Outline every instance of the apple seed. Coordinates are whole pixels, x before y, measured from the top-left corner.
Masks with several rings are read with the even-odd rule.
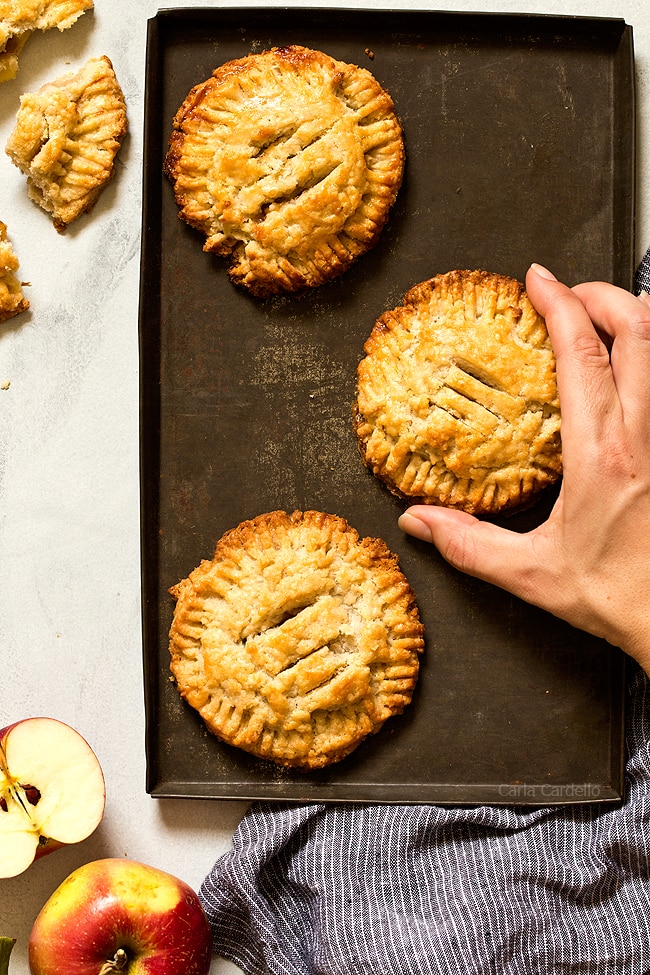
[[[41,798],[41,792],[37,787],[29,785],[23,785],[18,782],[17,787],[23,793],[25,798],[30,805],[35,806],[37,805]],[[0,810],[7,812],[8,810],[8,804],[5,796],[0,796]],[[18,799],[24,807],[20,794],[16,795]]]
[[[41,797],[41,792],[37,787],[30,785],[20,785],[24,792],[27,800],[31,805],[35,806],[39,801]]]

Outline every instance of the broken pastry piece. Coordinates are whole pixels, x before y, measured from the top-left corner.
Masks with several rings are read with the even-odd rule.
[[[6,225],[0,221],[0,322],[6,321],[25,311],[29,308],[29,301],[23,296],[22,289],[23,282],[19,281],[16,273],[19,267],[19,262],[8,237]]]
[[[13,79],[16,75],[18,70],[18,57],[30,35],[31,34],[27,32],[22,35],[16,36],[9,36],[4,43],[3,49],[0,53],[0,83]],[[0,30],[0,38],[4,36],[4,31]]]
[[[25,44],[33,32],[37,30],[44,31],[55,27],[62,31],[72,26],[84,11],[93,7],[93,0],[0,0],[0,83],[14,78],[18,70],[18,57]]]
[[[82,214],[91,210],[101,191],[112,178],[115,158],[127,129],[126,105],[109,57],[103,56],[88,61],[78,72],[67,74],[21,97],[16,126],[7,143],[6,150],[13,162],[27,177],[29,196],[52,216],[55,228],[60,232]]]

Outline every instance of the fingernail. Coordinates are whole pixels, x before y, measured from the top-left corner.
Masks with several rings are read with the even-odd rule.
[[[650,294],[644,290],[637,296],[646,306],[650,306]]]
[[[532,270],[541,277],[550,280],[557,281],[557,279],[553,273],[543,266],[536,263],[532,263],[530,269]]]
[[[428,542],[432,541],[431,532],[429,528],[423,521],[406,511],[398,519],[398,526],[408,534],[421,540]]]

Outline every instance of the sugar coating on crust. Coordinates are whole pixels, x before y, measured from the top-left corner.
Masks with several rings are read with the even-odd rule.
[[[62,31],[72,26],[85,10],[93,8],[93,0],[0,0],[0,83],[14,78],[18,70],[18,57],[25,44],[33,32],[37,30],[45,31],[55,27]]]
[[[177,601],[170,633],[171,669],[182,697],[199,712],[210,731],[226,742],[274,763],[306,770],[319,768],[340,760],[410,702],[417,679],[424,637],[415,597],[394,555],[380,538],[363,538],[340,517],[316,511],[273,511],[243,522],[219,539],[213,560],[205,561],[170,591]]]
[[[229,258],[231,280],[258,297],[304,290],[334,278],[377,242],[401,183],[405,159],[402,131],[390,96],[367,69],[338,61],[321,52],[291,45],[247,56],[219,66],[210,78],[192,89],[176,114],[164,168],[173,185],[180,217],[205,235],[204,249]]]
[[[61,232],[82,214],[91,210],[102,190],[113,177],[115,158],[127,129],[126,105],[110,59],[104,56],[91,59],[78,71],[67,74],[31,93],[22,95],[15,127],[5,149],[15,165],[26,174],[29,196],[51,216],[56,229]]]
[[[361,454],[368,467],[395,494],[410,502],[440,504],[476,514],[492,514],[526,504],[561,475],[560,412],[554,356],[543,318],[536,312],[519,281],[480,270],[455,270],[418,284],[407,293],[401,305],[379,317],[365,345],[365,356],[358,365],[354,424]]]
[[[25,311],[29,308],[29,301],[24,296],[22,290],[22,282],[18,279],[17,274],[19,263],[7,234],[7,226],[0,220],[0,322],[4,322]]]

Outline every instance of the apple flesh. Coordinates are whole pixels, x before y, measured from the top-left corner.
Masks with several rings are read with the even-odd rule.
[[[129,859],[107,858],[86,863],[69,875],[46,902],[33,925],[29,940],[29,964],[32,975],[112,975],[120,972],[124,975],[208,975],[211,961],[211,933],[205,913],[194,890],[182,880],[156,868]]]
[[[35,717],[17,722],[0,731],[0,878],[14,877],[27,869],[34,860],[65,845],[82,841],[93,832],[103,817],[105,806],[105,785],[102,770],[95,754],[83,737],[67,724],[53,718]]]

